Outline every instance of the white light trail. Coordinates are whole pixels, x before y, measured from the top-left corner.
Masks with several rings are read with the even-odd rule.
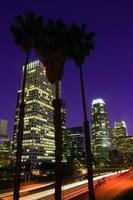
[[[42,188],[53,184],[55,182],[52,182],[38,186],[34,186],[31,188],[26,188],[28,189],[24,188],[26,189],[22,189],[21,188],[20,193],[25,192],[32,191],[33,190]],[[8,192],[0,194],[0,198],[7,196],[13,195],[13,194],[12,190],[11,192]]]
[[[21,197],[20,200],[31,200],[35,199],[33,200],[38,200],[45,197],[52,195],[56,192],[55,191],[54,189],[52,189],[42,192],[40,192],[36,194],[25,196],[26,197]],[[64,186],[62,186],[62,191],[63,191],[79,186],[87,183],[89,181],[87,180],[82,180],[84,181],[75,182],[77,183],[68,184]],[[119,172],[114,172],[115,173],[110,173],[106,174],[93,178],[94,181],[97,180],[107,177],[109,177],[116,174]],[[129,170],[123,170],[121,171],[119,173],[123,173]]]

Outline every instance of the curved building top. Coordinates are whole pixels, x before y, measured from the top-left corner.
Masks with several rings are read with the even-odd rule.
[[[105,104],[104,100],[99,98],[98,99],[94,99],[92,102],[92,105],[97,104]]]

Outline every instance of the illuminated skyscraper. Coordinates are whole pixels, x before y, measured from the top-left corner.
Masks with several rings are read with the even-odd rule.
[[[8,122],[9,121],[5,120],[0,119],[0,137],[6,137],[7,138],[8,137],[8,133],[6,132],[8,132],[7,128],[8,126]]]
[[[112,142],[113,148],[116,148],[116,144],[118,139],[122,137],[126,137],[128,135],[126,125],[127,124],[123,121],[117,121],[119,122],[115,122],[114,128],[112,130]]]
[[[94,164],[98,166],[103,166],[107,164],[108,164],[109,160],[110,142],[110,133],[109,122],[105,105],[105,102],[101,99],[97,99],[92,101],[92,149],[94,160]]]
[[[83,128],[81,127],[74,127],[72,128],[67,128],[65,132],[64,131],[63,146],[63,151],[64,161],[72,160],[76,162],[77,161],[81,163],[79,164],[84,164],[86,159],[85,152],[85,146],[84,135]]]
[[[8,121],[6,120],[0,120],[0,167],[8,166],[11,162],[11,142],[8,137]]]
[[[8,138],[2,137],[0,137],[0,167],[2,167],[7,166],[11,164],[11,142]]]
[[[55,147],[54,134],[53,113],[53,109],[52,102],[55,97],[55,87],[48,82],[45,72],[45,69],[43,65],[40,61],[35,61],[29,64],[28,65],[26,75],[25,101],[25,108],[24,123],[23,144],[23,148],[22,161],[24,162],[29,161],[33,167],[42,162],[45,161],[49,162],[54,161],[54,153]],[[18,128],[18,121],[19,105],[21,93],[21,90],[18,94],[18,98],[17,103],[15,120],[14,129],[14,150],[16,147],[16,139]]]

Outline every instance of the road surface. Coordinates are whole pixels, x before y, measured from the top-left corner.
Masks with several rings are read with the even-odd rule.
[[[102,176],[96,177],[94,178],[95,192],[96,196],[96,200],[113,200],[117,197],[119,197],[127,192],[128,190],[133,188],[133,171],[129,171],[131,172],[127,172],[119,174],[115,173],[111,175],[109,174]],[[62,199],[65,200],[88,200],[87,189],[87,180],[83,180],[85,181],[81,181],[66,185],[62,187]],[[32,194],[27,193],[22,196],[21,196],[20,200],[54,200],[54,189],[50,189],[45,191],[38,191],[40,192],[34,191],[32,187],[33,192]],[[10,200],[13,198],[10,196],[5,196],[0,198],[2,200]],[[28,191],[30,190],[29,188]]]

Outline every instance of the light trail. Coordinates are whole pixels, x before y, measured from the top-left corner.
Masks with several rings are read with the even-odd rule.
[[[104,184],[96,190],[96,194],[97,200],[107,200],[107,199],[109,200],[116,199],[123,196],[123,194],[130,190],[131,189],[133,189],[133,173],[132,171],[127,174],[122,174],[113,179],[110,179]]]
[[[50,185],[54,184],[54,182],[52,182],[45,184],[40,184],[42,185],[38,184],[37,185],[35,184],[34,186],[34,183],[32,187],[32,185],[23,186],[25,187],[29,187],[28,188],[22,189],[20,189],[20,193],[25,192],[31,191],[37,189],[38,189],[49,186]],[[8,192],[0,194],[0,198],[7,196],[9,196],[13,195],[13,191],[9,192]]]
[[[46,197],[53,195],[55,193],[55,189],[49,189],[49,190],[37,193],[32,195],[28,195],[24,197],[21,197],[20,200],[34,200],[32,199],[36,200]],[[65,190],[71,189],[75,187],[83,185],[88,183],[88,180],[82,180],[84,181],[75,182],[77,183],[68,184],[64,186],[62,186],[62,191],[67,191]],[[124,170],[120,172],[109,173],[104,175],[103,175],[93,178],[94,181],[107,177],[110,177],[118,174],[119,173],[124,173],[128,171],[129,170]]]

